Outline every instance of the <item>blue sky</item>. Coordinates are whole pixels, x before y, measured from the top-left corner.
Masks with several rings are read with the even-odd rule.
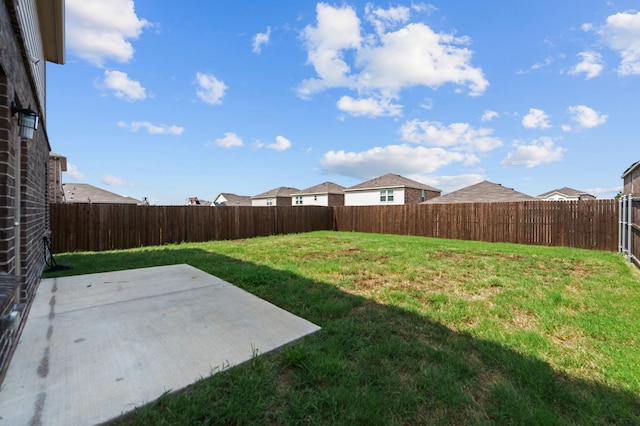
[[[280,186],[304,189],[329,180],[347,187],[386,173],[400,174],[443,190],[443,194],[487,179],[533,196],[566,186],[592,193],[599,198],[612,198],[622,187],[621,173],[639,158],[640,110],[640,4],[627,0],[451,1],[378,3],[358,1],[329,3],[303,1],[195,0],[183,4],[145,0],[66,0],[66,65],[48,64],[47,130],[53,151],[68,158],[69,170],[63,174],[63,183],[86,183],[139,199],[147,197],[152,204],[183,204],[189,196],[212,201],[220,191],[252,196]]]

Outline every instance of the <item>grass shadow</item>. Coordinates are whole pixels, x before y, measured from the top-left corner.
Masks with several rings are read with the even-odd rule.
[[[218,277],[322,327],[320,332],[278,352],[206,378],[181,391],[167,395],[109,424],[386,424],[640,424],[640,400],[636,394],[592,381],[574,378],[553,369],[549,364],[498,344],[456,331],[426,317],[350,294],[331,284],[313,281],[293,273],[247,262],[199,249],[178,246],[172,251],[170,263],[186,263]],[[166,252],[150,248],[142,251],[71,254],[63,256],[66,265],[93,273],[168,264]],[[73,275],[73,269],[46,275],[50,277]]]

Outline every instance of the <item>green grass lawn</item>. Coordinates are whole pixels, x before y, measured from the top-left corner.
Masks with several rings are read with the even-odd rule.
[[[181,263],[187,263],[234,284],[322,327],[321,331],[277,353],[260,356],[243,365],[227,369],[180,392],[169,393],[114,424],[387,424],[640,424],[640,274],[617,253],[507,244],[458,241],[405,236],[332,232],[328,231],[231,241],[181,244],[122,251],[55,255],[57,262],[73,269],[45,275],[51,277]]]

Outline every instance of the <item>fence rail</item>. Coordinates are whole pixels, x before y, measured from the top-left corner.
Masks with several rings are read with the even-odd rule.
[[[500,203],[431,204],[389,206],[359,206],[323,207],[316,206],[262,207],[149,206],[84,204],[52,204],[51,209],[52,251],[56,253],[78,251],[102,251],[183,242],[249,238],[259,236],[327,230],[398,234],[494,242],[507,242],[618,251],[618,203],[614,200],[559,202],[535,201]]]

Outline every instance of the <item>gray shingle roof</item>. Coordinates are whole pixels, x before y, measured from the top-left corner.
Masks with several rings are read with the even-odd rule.
[[[621,177],[623,179],[629,174],[636,170],[636,169],[640,167],[640,161],[638,161],[634,163],[624,171]]]
[[[246,196],[238,195],[231,193],[220,193],[216,199],[217,200],[222,195],[227,201],[221,204],[216,205],[235,206],[251,206],[251,196]]]
[[[295,188],[285,187],[279,187],[257,195],[251,197],[252,199],[267,198],[286,197],[290,197],[295,192],[299,192],[299,189]]]
[[[377,177],[345,189],[345,191],[351,191],[375,189],[390,188],[397,188],[404,187],[409,188],[422,189],[430,191],[441,192],[441,190],[396,174],[385,174],[385,175]]]
[[[141,201],[133,198],[119,195],[114,193],[88,184],[70,183],[66,183],[62,185],[66,204],[67,203],[85,203],[108,204],[141,204]]]
[[[563,187],[563,188],[552,190],[539,195],[535,198],[546,198],[552,194],[557,193],[566,197],[578,197],[583,196],[596,197],[583,191],[582,191],[567,187]]]
[[[292,194],[291,195],[302,195],[325,194],[344,194],[345,187],[339,185],[332,182],[326,182],[316,185]]]
[[[442,196],[425,201],[423,204],[446,203],[458,203],[491,202],[505,202],[516,201],[535,200],[535,198],[526,194],[502,186],[488,181],[484,181],[477,184],[469,186]]]

